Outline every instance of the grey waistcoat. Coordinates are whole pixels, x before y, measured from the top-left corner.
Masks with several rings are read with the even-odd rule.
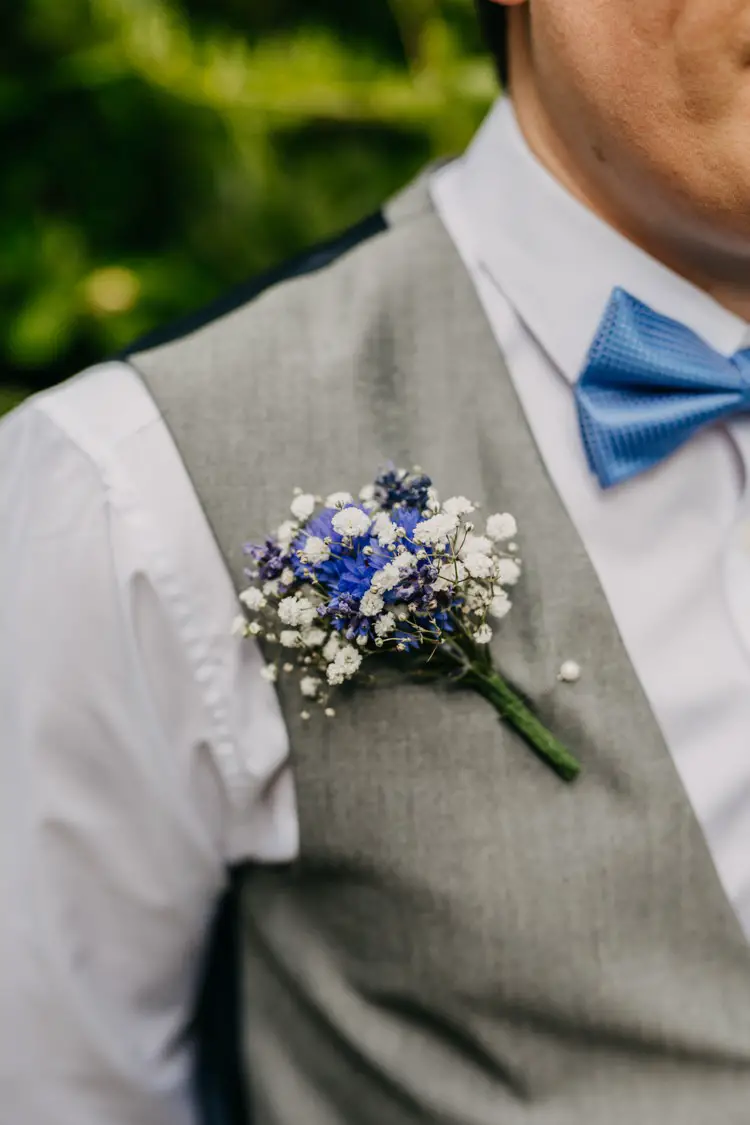
[[[302,857],[292,868],[250,870],[243,876],[244,1045],[254,1123],[266,1125],[743,1125],[750,1123],[750,949],[717,876],[701,832],[587,556],[547,474],[469,278],[419,181],[389,206],[388,227],[310,275],[288,280],[192,333],[132,357],[166,418],[237,585],[242,582],[242,542],[260,538],[285,518],[294,485],[319,493],[360,488],[385,461],[424,467],[443,495],[463,494],[518,517],[526,572],[495,644],[495,660],[585,763],[581,782],[568,787],[544,767],[478,696],[407,684],[342,694],[336,719],[301,722],[298,693],[282,684],[280,694],[290,735],[299,806]],[[561,686],[556,675],[566,659],[577,659],[585,673],[578,685]]]

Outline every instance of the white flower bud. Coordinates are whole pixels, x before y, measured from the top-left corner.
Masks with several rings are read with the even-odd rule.
[[[231,631],[233,636],[243,638],[247,636],[247,631],[248,625],[245,617],[241,615],[234,618]]]
[[[442,505],[442,511],[451,516],[459,517],[470,514],[475,510],[474,504],[464,496],[448,498]]]
[[[477,644],[484,645],[489,644],[491,641],[493,636],[493,632],[490,626],[486,624],[484,624],[478,628],[474,635],[474,639]]]
[[[488,519],[486,525],[486,533],[489,538],[496,542],[501,542],[511,539],[516,535],[518,530],[515,518],[509,513],[491,515]]]
[[[473,552],[464,557],[464,561],[466,569],[471,577],[477,579],[486,579],[492,577],[495,570],[495,561],[489,555],[478,552]]]
[[[267,603],[262,591],[256,587],[251,587],[240,593],[240,600],[250,611],[256,611],[264,608]]]
[[[490,604],[490,614],[496,619],[500,620],[506,617],[512,608],[512,603],[510,599],[503,590],[501,593],[494,596]]]
[[[517,584],[521,575],[521,571],[520,567],[516,561],[512,559],[501,559],[497,561],[496,572],[496,580],[503,586],[513,586]]]
[[[316,617],[315,608],[308,598],[298,594],[282,599],[278,606],[278,617],[283,624],[293,627],[308,627],[312,625]]]
[[[315,508],[315,496],[310,493],[297,495],[294,499],[291,505],[291,510],[296,520],[303,522],[309,519]]]
[[[382,615],[375,623],[375,635],[380,639],[382,645],[382,639],[394,631],[396,624],[396,617],[390,612]]]
[[[371,519],[366,513],[355,507],[348,507],[338,512],[332,519],[332,526],[336,532],[345,538],[355,538],[365,534],[370,530]]]
[[[365,593],[360,602],[360,612],[367,617],[375,617],[384,609],[384,598],[374,590],[370,590]]]
[[[456,516],[445,513],[439,513],[417,524],[415,528],[413,538],[416,543],[438,547],[445,546],[449,537],[456,529],[458,525],[458,520]]]
[[[302,552],[305,560],[313,565],[317,565],[327,561],[331,557],[331,552],[329,547],[321,537],[312,536],[307,539]]]
[[[322,629],[314,626],[302,632],[302,642],[306,648],[319,648],[325,644],[327,633]]]
[[[286,521],[278,527],[276,534],[276,538],[281,549],[285,554],[289,549],[292,542],[299,530],[298,524],[292,521]]]
[[[347,492],[335,492],[328,496],[325,501],[325,508],[331,508],[341,509],[354,503],[352,495]]]

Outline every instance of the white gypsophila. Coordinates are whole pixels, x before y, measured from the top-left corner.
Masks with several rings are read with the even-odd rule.
[[[333,686],[339,685],[354,675],[362,664],[362,656],[352,645],[341,645],[337,651],[334,659],[328,666],[326,670],[326,676],[329,683]]]
[[[496,561],[489,555],[478,552],[474,552],[464,557],[464,563],[469,574],[472,578],[479,579],[487,579],[492,577],[495,573]]]
[[[265,582],[262,588],[263,594],[268,598],[273,598],[277,596],[279,592],[279,586],[280,584],[278,579],[273,579]]]
[[[458,517],[441,512],[417,524],[413,536],[415,542],[427,545],[437,546],[446,544],[449,536],[455,531],[458,525]]]
[[[409,618],[411,611],[409,606],[404,603],[397,603],[392,608],[392,612],[398,621],[403,621]]]
[[[366,513],[355,507],[348,507],[338,512],[332,519],[332,525],[335,531],[345,538],[355,538],[365,534],[370,530],[371,517]]]
[[[311,494],[306,494],[302,493],[294,498],[291,505],[291,512],[299,522],[305,522],[314,512],[316,503],[315,496]]]
[[[231,631],[233,636],[245,638],[247,635],[248,624],[246,619],[243,615],[239,615],[234,618]]]
[[[460,518],[465,515],[471,514],[475,511],[475,507],[472,502],[463,496],[451,497],[443,503],[442,508],[443,512]]]
[[[282,647],[291,648],[296,648],[300,640],[300,632],[296,629],[291,629],[287,630],[282,630],[279,635],[279,642]]]
[[[377,637],[384,638],[394,631],[396,626],[396,619],[393,613],[389,612],[382,615],[375,623],[374,630]]]
[[[282,571],[280,577],[280,583],[287,587],[292,585],[295,580],[294,570],[290,567],[285,567]]]
[[[402,549],[392,560],[393,564],[402,574],[407,571],[414,568],[417,564],[416,557],[406,549]]]
[[[371,591],[379,594],[392,590],[401,583],[406,572],[416,566],[416,559],[410,552],[405,551],[395,557],[375,574],[371,582]]]
[[[468,555],[476,553],[487,554],[491,554],[494,549],[492,541],[488,537],[468,533],[461,544],[460,557],[464,558]]]
[[[295,627],[301,626],[306,627],[312,625],[316,615],[315,608],[307,598],[299,594],[283,598],[280,602],[277,610],[279,618],[283,624]]]
[[[398,529],[389,516],[387,512],[380,512],[373,518],[372,531],[376,535],[381,546],[386,547],[396,542]]]
[[[333,662],[342,645],[341,639],[337,633],[332,633],[322,648],[322,656],[327,663]]]
[[[302,552],[303,559],[313,565],[317,565],[326,561],[331,557],[331,552],[329,547],[322,538],[316,536],[312,536],[307,539]]]
[[[500,620],[507,616],[512,607],[512,601],[503,590],[501,594],[495,593],[490,604],[489,611],[493,618]]]
[[[261,668],[260,675],[262,679],[269,683],[275,683],[278,678],[278,669],[276,665],[270,664]]]
[[[486,533],[489,538],[496,542],[500,542],[514,538],[518,531],[516,519],[510,513],[492,514],[488,519],[486,523]]]
[[[477,644],[484,645],[491,643],[493,632],[490,626],[484,623],[474,634],[474,639]]]
[[[402,572],[392,562],[387,564],[380,570],[375,573],[371,582],[371,591],[375,593],[383,593],[392,590],[401,582],[402,576]]]
[[[288,520],[282,523],[277,530],[276,534],[276,538],[281,549],[285,553],[287,552],[299,530],[298,523]]]
[[[301,635],[302,643],[307,648],[319,648],[325,644],[327,636],[326,631],[318,627],[312,627],[303,631]]]
[[[300,684],[300,690],[303,696],[307,698],[315,698],[319,693],[322,686],[322,682],[318,677],[306,676],[301,679]]]
[[[300,598],[300,606],[299,627],[306,629],[312,627],[318,618],[316,607],[307,598]]]
[[[279,618],[283,624],[294,626],[299,625],[299,599],[297,595],[283,598],[279,603],[277,610]]]
[[[367,617],[375,617],[383,610],[385,602],[382,596],[375,591],[369,589],[361,599],[359,608],[361,613]]]
[[[438,576],[434,584],[435,591],[442,591],[450,587],[463,584],[468,576],[468,572],[464,563],[457,559],[453,561],[444,563],[439,569]]]
[[[357,636],[356,642],[358,646],[363,647],[367,646],[368,640],[368,636],[365,634],[361,634]]]
[[[376,489],[374,484],[369,484],[364,486],[359,493],[359,499],[363,502],[368,503],[374,500]]]
[[[440,503],[438,491],[433,485],[428,489],[427,496],[427,509],[433,514],[439,513],[440,509]]]
[[[267,602],[265,597],[261,590],[256,587],[249,587],[240,594],[240,600],[249,610],[254,611],[261,610],[266,606]]]
[[[351,493],[341,491],[330,494],[325,501],[325,508],[343,508],[354,503]]]
[[[485,586],[478,582],[468,582],[463,592],[466,608],[471,612],[484,612],[487,608],[491,599],[491,593]]]
[[[253,621],[248,625],[247,630],[247,634],[252,637],[256,637],[261,635],[263,631],[262,627],[259,622]]]
[[[361,666],[363,658],[352,645],[345,645],[340,649],[335,658],[334,665],[340,669],[344,673],[345,678],[349,678],[355,674]]]
[[[306,597],[300,596],[299,599],[300,612],[299,619],[299,625],[304,628],[310,628],[318,618],[316,607],[310,599]]]
[[[496,578],[501,586],[515,586],[521,577],[521,568],[515,560],[507,558],[497,560],[496,568]]]

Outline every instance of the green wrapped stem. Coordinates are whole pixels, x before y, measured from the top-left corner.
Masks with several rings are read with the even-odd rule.
[[[581,773],[581,765],[566,748],[536,717],[523,701],[496,672],[472,665],[463,682],[470,686],[490,702],[504,721],[508,723],[520,734],[543,761],[547,764],[566,782],[573,782]]]

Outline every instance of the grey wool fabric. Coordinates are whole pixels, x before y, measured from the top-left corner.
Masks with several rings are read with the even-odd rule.
[[[386,462],[424,467],[443,496],[462,494],[518,517],[525,574],[493,646],[497,664],[584,762],[581,780],[567,786],[546,768],[478,695],[409,684],[346,689],[337,701],[338,718],[302,722],[295,687],[279,687],[291,743],[301,826],[301,859],[292,867],[250,869],[243,886],[244,1046],[255,1125],[743,1125],[750,1123],[750,948],[717,877],[705,841],[614,623],[594,570],[546,472],[474,288],[420,180],[388,207],[388,228],[308,276],[292,278],[200,330],[132,358],[168,423],[237,586],[242,583],[242,542],[260,539],[285,518],[294,485],[320,493],[361,487]],[[580,683],[561,685],[556,675],[568,658],[583,665]]]

